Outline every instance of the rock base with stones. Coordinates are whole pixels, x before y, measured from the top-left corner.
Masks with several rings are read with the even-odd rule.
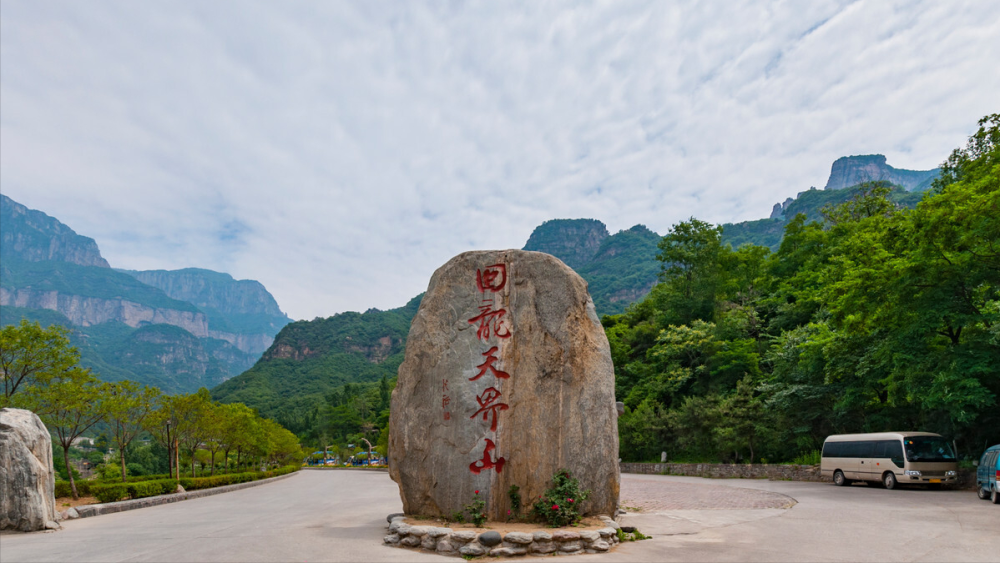
[[[531,533],[525,532],[509,532],[503,535],[496,531],[477,532],[470,530],[454,530],[450,528],[430,526],[414,526],[406,523],[403,515],[390,515],[391,521],[383,543],[392,546],[431,551],[444,555],[462,556],[466,558],[483,556],[504,557],[531,555],[594,553],[607,552],[619,543],[618,531],[620,527],[616,521],[606,515],[598,518],[607,526],[598,530],[540,529]]]

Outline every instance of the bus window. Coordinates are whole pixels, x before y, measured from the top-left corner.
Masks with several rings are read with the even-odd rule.
[[[931,436],[914,436],[905,438],[905,448],[907,461],[916,462],[952,462],[956,460],[955,455],[949,442],[943,438]]]

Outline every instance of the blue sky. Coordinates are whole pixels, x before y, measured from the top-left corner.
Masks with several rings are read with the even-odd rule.
[[[547,219],[587,217],[603,220],[613,232],[641,222],[661,234],[687,216],[722,223],[766,217],[774,203],[826,181],[832,161],[843,155],[881,153],[897,168],[931,169],[965,141],[981,116],[999,111],[1000,2],[461,2],[71,2],[4,0],[0,7],[0,191],[95,238],[112,266],[133,269],[204,267],[263,282],[291,317],[309,319],[342,311],[396,307],[425,289],[432,271],[456,254],[470,249],[521,248],[534,227]]]

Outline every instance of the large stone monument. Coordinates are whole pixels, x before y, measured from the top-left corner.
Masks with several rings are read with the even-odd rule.
[[[32,531],[57,528],[54,493],[54,478],[51,437],[41,420],[32,412],[20,409],[4,408],[0,410],[0,529],[14,529],[27,532]]]
[[[510,507],[507,493],[511,485],[519,486],[525,509],[550,486],[555,471],[565,468],[591,493],[581,507],[583,514],[615,514],[619,496],[618,440],[613,367],[608,343],[583,279],[554,256],[537,252],[508,250],[467,252],[457,256],[436,271],[410,328],[404,359],[392,398],[388,453],[390,475],[399,485],[406,514],[449,517],[473,501],[477,490],[487,503],[487,517],[501,521]]]

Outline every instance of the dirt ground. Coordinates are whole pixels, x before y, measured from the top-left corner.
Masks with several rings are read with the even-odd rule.
[[[79,499],[75,500],[71,497],[64,497],[56,498],[56,509],[61,512],[69,508],[83,505],[96,504],[100,502],[95,497],[91,496],[81,496]]]
[[[471,523],[462,523],[450,522],[443,519],[406,517],[405,522],[410,526],[425,526],[446,527],[455,530],[468,530],[480,533],[491,530],[504,534],[511,532],[522,532],[531,533],[537,531],[543,531],[552,532],[558,530],[584,531],[591,530],[595,531],[608,526],[596,518],[585,517],[579,524],[562,528],[550,528],[543,524],[535,522],[530,523],[518,522],[487,522],[486,526],[480,528]]]

